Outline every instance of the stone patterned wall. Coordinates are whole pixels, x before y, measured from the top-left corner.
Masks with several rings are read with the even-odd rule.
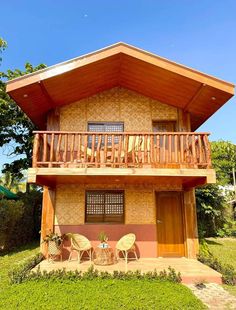
[[[65,106],[60,109],[60,130],[69,131],[87,131],[87,122],[92,121],[119,121],[124,122],[124,131],[152,131],[152,120],[177,120],[178,116],[177,109],[171,106],[161,103],[157,101],[121,87],[116,87],[109,90],[105,91],[71,104]]]
[[[56,191],[55,225],[79,225],[84,224],[85,204],[85,189],[125,189],[125,224],[155,224],[156,220],[155,191],[156,190],[181,190],[181,186],[168,184],[155,186],[142,184],[137,186],[124,184],[116,185],[96,185],[98,184],[90,185],[83,185],[70,184],[66,185],[58,185]]]

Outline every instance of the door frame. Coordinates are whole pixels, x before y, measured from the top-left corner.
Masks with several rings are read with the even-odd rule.
[[[180,197],[181,205],[181,215],[183,235],[184,253],[184,257],[187,257],[187,251],[186,232],[186,220],[184,206],[184,191],[182,190],[176,191],[172,190],[168,191],[160,190],[156,190],[155,193],[155,205],[156,227],[157,246],[157,257],[161,257],[159,254],[158,236],[157,219],[158,216],[157,211],[157,195],[160,193],[179,193]]]

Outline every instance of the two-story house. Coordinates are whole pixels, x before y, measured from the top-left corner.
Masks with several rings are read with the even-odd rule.
[[[126,233],[135,233],[137,239],[136,244],[140,257],[182,257],[195,258],[198,251],[198,240],[195,195],[195,187],[215,182],[215,172],[212,168],[208,133],[194,131],[234,95],[234,85],[216,78],[123,43],[118,43],[94,52],[13,80],[7,83],[7,92],[38,127],[40,131],[35,132],[32,167],[28,172],[28,182],[43,185],[42,238],[51,230],[59,233],[78,232],[86,236],[96,246],[99,232],[104,231],[108,235],[110,245],[114,246],[118,239]]]

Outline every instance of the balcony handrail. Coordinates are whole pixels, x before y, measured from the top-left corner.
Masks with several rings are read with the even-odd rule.
[[[163,168],[211,168],[211,163],[210,145],[208,139],[209,133],[205,132],[201,133],[193,132],[98,132],[54,131],[34,131],[35,137],[33,151],[33,167],[115,167],[140,167]]]
[[[82,134],[89,135],[96,134],[100,135],[102,134],[109,135],[113,134],[118,135],[167,135],[192,135],[206,135],[208,136],[212,133],[206,132],[180,132],[182,131],[174,132],[142,132],[125,131],[121,132],[102,132],[82,131],[52,131],[46,130],[48,131],[33,131],[33,134],[44,134],[42,133],[49,134],[53,134],[51,133],[58,134]]]

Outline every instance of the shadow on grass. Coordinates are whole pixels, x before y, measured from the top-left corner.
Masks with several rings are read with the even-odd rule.
[[[220,243],[212,240],[206,239],[207,244],[211,245],[215,245],[222,246],[224,245]]]
[[[35,240],[30,243],[20,246],[16,248],[14,248],[8,251],[6,250],[0,251],[0,257],[7,255],[10,256],[17,254],[19,252],[27,250],[33,250],[39,247],[40,246],[40,242],[39,240]]]

